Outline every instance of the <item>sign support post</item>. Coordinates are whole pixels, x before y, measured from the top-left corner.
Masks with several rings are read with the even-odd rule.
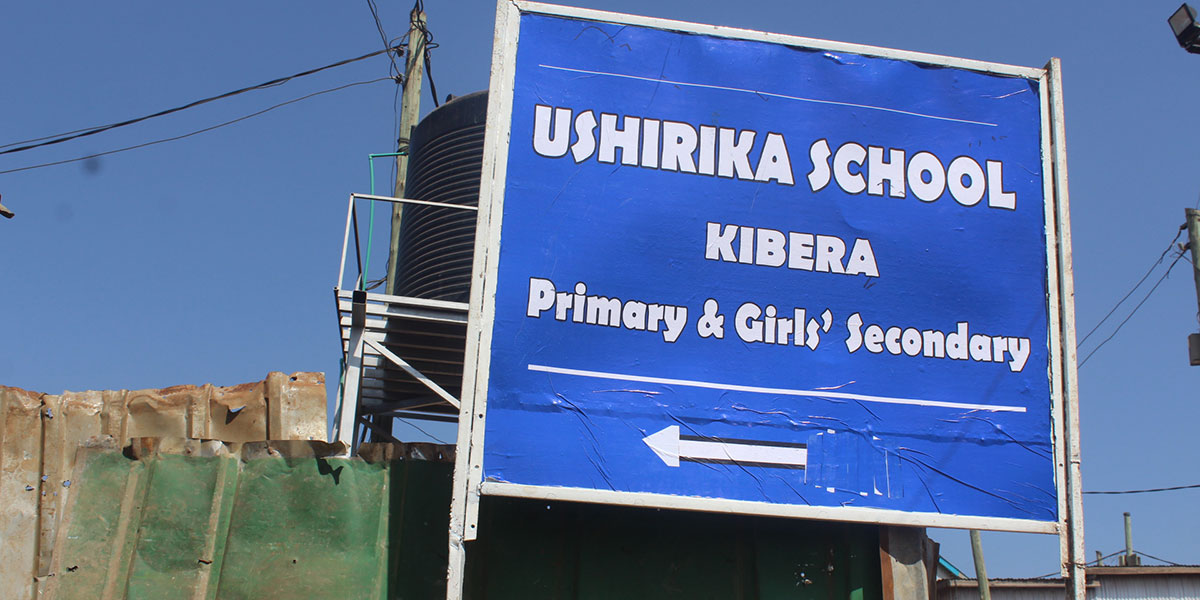
[[[1059,532],[1063,554],[1063,570],[1068,582],[1067,598],[1075,600],[1086,600],[1086,553],[1084,541],[1081,471],[1081,448],[1079,438],[1079,417],[1078,382],[1074,312],[1073,268],[1072,264],[1065,123],[1060,59],[1053,58],[1047,65],[1051,111],[1051,143],[1053,154],[1054,199],[1058,217],[1055,221],[1057,228],[1058,276],[1062,358],[1061,369],[1063,384],[1063,445],[1066,458],[1065,473],[1066,513],[1063,517],[1064,531]]]

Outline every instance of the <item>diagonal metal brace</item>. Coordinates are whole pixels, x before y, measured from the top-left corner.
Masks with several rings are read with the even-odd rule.
[[[422,383],[437,395],[457,409],[461,407],[459,400],[401,358],[384,347],[382,344],[371,339],[364,339],[364,342],[384,357],[401,368],[410,375]]]

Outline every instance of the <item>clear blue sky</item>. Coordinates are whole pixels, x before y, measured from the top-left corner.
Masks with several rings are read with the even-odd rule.
[[[319,96],[234,125],[181,140],[90,161],[0,175],[0,201],[18,213],[0,224],[0,383],[43,391],[159,387],[187,383],[231,384],[259,379],[269,371],[324,371],[336,383],[338,340],[332,296],[348,193],[369,191],[366,154],[393,150],[393,84],[385,81]],[[992,3],[879,1],[846,3],[757,0],[736,3],[619,1],[571,3],[590,7],[1038,67],[1054,55],[1063,58],[1073,221],[1077,320],[1081,334],[1091,329],[1156,260],[1200,196],[1194,121],[1200,90],[1200,58],[1179,50],[1165,21],[1178,2]],[[382,45],[366,2],[329,2],[71,3],[6,3],[0,13],[0,144],[126,119],[375,50]],[[1094,491],[1200,483],[1200,454],[1192,434],[1200,417],[1200,368],[1187,365],[1186,335],[1197,330],[1195,288],[1183,260],[1135,315],[1080,371],[1084,487]],[[0,171],[78,156],[191,132],[316,91],[388,75],[387,58],[377,57],[307,78],[83,140],[0,157]],[[1087,551],[1115,552],[1123,545],[1121,512],[1133,512],[1135,548],[1174,562],[1200,564],[1194,533],[1200,530],[1200,490],[1130,496],[1086,497]],[[494,5],[488,1],[430,2],[426,11],[437,43],[432,65],[439,94],[464,94],[487,86]],[[1053,537],[990,533],[983,537],[992,576],[1037,576],[1057,569],[1058,545]],[[966,532],[933,531],[950,561],[971,570]],[[384,26],[391,37],[401,35],[411,4],[379,1]],[[1149,289],[1145,286],[1081,350],[1084,357]]]

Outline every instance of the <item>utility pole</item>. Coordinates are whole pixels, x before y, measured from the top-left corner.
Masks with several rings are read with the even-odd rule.
[[[1188,243],[1191,253],[1193,264],[1193,274],[1197,292],[1198,308],[1200,308],[1200,267],[1196,261],[1200,259],[1200,211],[1191,208],[1185,210],[1186,223],[1188,232]]]
[[[988,580],[981,541],[981,537],[979,531],[973,529],[969,531],[976,574],[977,586],[980,600],[990,600],[990,588]]]
[[[1168,18],[1168,22],[1179,45],[1189,53],[1200,54],[1200,23],[1197,19],[1197,12],[1185,2]],[[1200,306],[1200,257],[1200,211],[1185,208],[1186,224],[1188,232],[1188,245],[1191,249],[1194,279],[1197,292],[1198,309]],[[1200,365],[1200,333],[1193,333],[1188,336],[1190,365],[1195,366]]]
[[[408,148],[412,130],[419,120],[423,60],[426,44],[425,32],[426,16],[424,12],[415,7],[410,14],[410,28],[408,40],[400,120],[399,145],[399,154],[396,158],[396,178],[393,197],[403,198],[409,157]],[[403,213],[403,204],[395,203],[393,207],[385,293],[394,295],[398,262],[400,229]]]
[[[1200,312],[1200,262],[1196,262],[1200,259],[1200,211],[1193,209],[1185,209],[1186,226],[1188,233],[1188,247],[1190,248],[1193,268],[1193,276],[1197,294],[1198,310]],[[1189,361],[1192,366],[1200,365],[1200,333],[1193,333],[1188,336],[1189,354]]]

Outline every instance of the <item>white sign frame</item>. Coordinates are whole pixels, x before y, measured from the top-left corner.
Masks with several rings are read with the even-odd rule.
[[[465,542],[477,539],[480,497],[490,495],[688,510],[908,526],[953,528],[1059,534],[1063,573],[1081,593],[1084,558],[1072,265],[1060,62],[1055,58],[1041,69],[778,34],[514,0],[498,0],[497,9],[469,317],[450,522],[450,554],[448,598],[461,598],[466,555]],[[929,64],[1038,81],[1042,107],[1042,136],[1048,283],[1050,381],[1056,482],[1059,511],[1058,522],[895,511],[861,507],[802,506],[660,494],[527,485],[482,481],[483,442],[501,219],[505,187],[520,14],[531,13],[810,48]]]

